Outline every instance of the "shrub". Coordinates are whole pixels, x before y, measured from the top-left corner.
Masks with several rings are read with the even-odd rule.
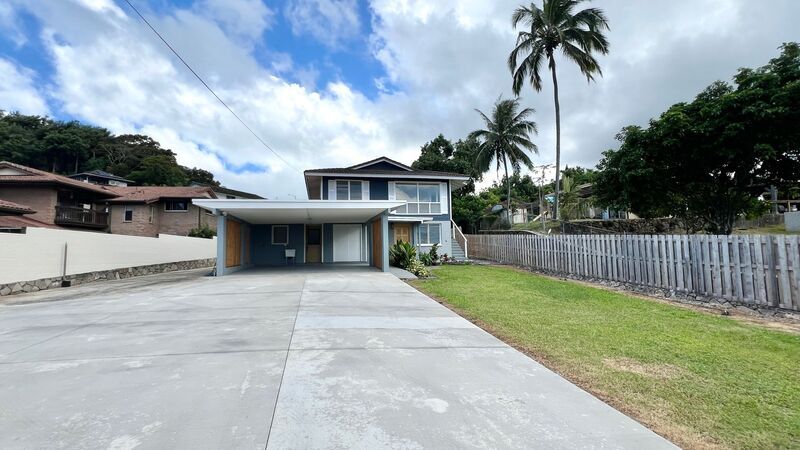
[[[415,275],[419,277],[426,277],[430,276],[430,271],[421,261],[414,259],[409,266],[404,268]]]
[[[430,266],[434,264],[434,260],[431,254],[432,253],[424,253],[420,255],[419,260],[426,266]]]
[[[400,241],[398,241],[389,249],[390,263],[391,265],[405,269],[409,267],[412,261],[416,261],[417,252],[415,247],[409,243]]]
[[[434,243],[431,248],[429,252],[429,254],[434,265],[438,262],[439,258],[438,251],[439,245],[438,243]]]
[[[209,239],[217,235],[216,230],[211,228],[206,224],[204,224],[199,227],[191,229],[188,234],[189,237],[195,237]]]

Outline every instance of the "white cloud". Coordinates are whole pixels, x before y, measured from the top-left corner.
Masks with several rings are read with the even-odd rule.
[[[201,13],[219,22],[228,34],[253,40],[257,39],[272,25],[274,17],[274,11],[269,8],[260,0],[201,0],[197,6]]]
[[[506,59],[516,37],[508,18],[519,1],[455,1],[375,0],[371,3],[371,51],[387,72],[374,83],[384,87],[373,100],[341,82],[317,86],[319,69],[312,65],[298,67],[291,55],[279,53],[258,39],[273,19],[260,2],[252,4],[255,18],[248,16],[250,0],[240,0],[224,15],[208,13],[223,3],[207,0],[188,9],[176,9],[151,20],[170,42],[256,132],[298,169],[348,165],[384,154],[410,164],[423,143],[442,133],[455,140],[482,124],[473,108],[488,111],[498,95],[512,93]],[[302,174],[286,166],[259,143],[185,69],[141,23],[110,8],[108,2],[82,3],[52,2],[48,8],[31,8],[29,12],[38,16],[44,28],[43,39],[55,70],[49,94],[66,113],[117,132],[143,132],[176,151],[181,164],[199,166],[212,171],[229,187],[253,191],[271,198],[305,197]],[[600,59],[606,76],[589,85],[575,68],[563,62],[559,67],[563,129],[563,165],[594,165],[622,126],[645,121],[671,104],[688,99],[715,79],[729,79],[739,66],[760,66],[776,54],[779,43],[797,38],[792,18],[800,14],[800,5],[790,0],[776,0],[770,8],[749,9],[743,0],[705,0],[665,3],[629,2],[622,0],[598,0],[592,4],[605,9],[611,20],[611,54]],[[320,1],[291,1],[284,11],[298,34],[309,35],[334,47],[356,38],[363,27],[354,1]],[[552,163],[554,143],[552,92],[548,82],[540,94],[524,88],[523,103],[536,108],[541,135],[535,138],[541,152],[535,163]],[[21,80],[13,90],[0,85],[0,96],[27,89],[15,102],[28,102],[30,110],[46,110],[46,104],[29,70],[0,63],[0,80]],[[237,173],[232,169],[249,163],[265,167],[267,172]],[[232,29],[242,20],[242,30]]]
[[[309,35],[325,45],[334,48],[338,47],[348,40],[356,36],[360,33],[361,24],[356,0],[289,0],[285,9],[285,16],[291,25],[292,31],[295,35]]]
[[[7,111],[18,111],[24,114],[45,115],[49,114],[47,104],[43,96],[35,86],[36,81],[34,72],[26,68],[16,65],[12,61],[0,58],[0,80],[4,80],[0,84],[0,109]]]

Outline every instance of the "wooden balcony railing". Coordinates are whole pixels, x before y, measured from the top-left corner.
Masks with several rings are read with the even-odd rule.
[[[105,228],[108,224],[108,214],[107,212],[70,206],[59,206],[55,206],[56,213],[54,222],[59,225],[74,226],[79,226],[95,228]]]

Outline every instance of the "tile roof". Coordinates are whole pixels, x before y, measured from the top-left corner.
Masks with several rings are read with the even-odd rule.
[[[211,189],[216,192],[238,196],[245,198],[252,199],[264,199],[264,198],[256,194],[251,193],[228,188],[223,186],[214,186],[197,182],[193,182],[190,184],[194,187],[207,187]]]
[[[53,224],[49,224],[29,217],[23,216],[10,215],[8,216],[0,216],[0,228],[21,228],[28,227],[51,228],[57,229],[62,227]]]
[[[5,200],[0,199],[0,212],[9,212],[17,214],[31,214],[37,212],[28,206]]]
[[[141,186],[131,187],[105,186],[105,189],[119,196],[108,201],[111,203],[152,203],[164,198],[216,198],[212,188],[192,186],[186,187],[164,186]]]
[[[115,195],[100,186],[71,179],[67,177],[13,163],[6,161],[0,161],[0,168],[12,168],[24,173],[26,175],[0,175],[0,183],[4,184],[8,183],[33,184],[56,184],[71,187],[88,191],[105,196],[111,197]]]

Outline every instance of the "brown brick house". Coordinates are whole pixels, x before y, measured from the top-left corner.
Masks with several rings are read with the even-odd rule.
[[[210,187],[174,187],[158,186],[124,187],[108,186],[104,188],[116,194],[115,198],[108,200],[110,214],[109,221],[111,233],[145,236],[155,236],[159,234],[187,235],[191,229],[206,225],[216,231],[216,221],[213,215],[193,204],[192,199],[204,198],[209,199],[217,198]]]
[[[45,223],[29,217],[28,216],[37,212],[28,206],[0,199],[0,232],[21,232],[28,227],[57,228],[57,226]]]
[[[107,229],[106,201],[118,195],[99,186],[71,179],[66,177],[5,161],[0,161],[0,199],[28,207],[35,212],[26,215],[26,217],[45,224],[64,227],[88,229],[99,231]]]

